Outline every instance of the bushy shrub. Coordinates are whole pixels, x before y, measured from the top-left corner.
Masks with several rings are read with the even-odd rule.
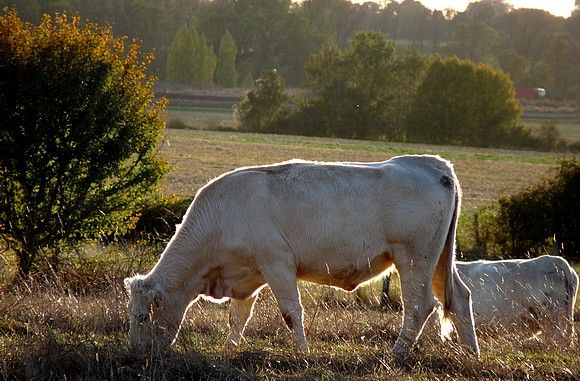
[[[284,112],[284,104],[287,100],[287,96],[284,89],[284,84],[281,74],[275,70],[263,71],[259,78],[255,81],[254,88],[249,91],[236,107],[235,114],[240,124],[239,131],[256,132],[271,132],[273,125],[278,121],[285,118],[281,116]]]
[[[102,28],[94,24],[82,24],[78,16],[70,18],[65,15],[44,16],[38,27],[22,22],[15,11],[6,11],[0,18],[0,143],[0,239],[8,241],[18,256],[20,274],[26,277],[39,255],[64,243],[88,237],[121,233],[133,226],[133,208],[152,193],[164,172],[166,164],[158,157],[159,145],[164,127],[165,101],[155,101],[152,90],[154,79],[145,74],[152,55],[141,54],[138,44],[126,45],[124,39],[114,38],[111,28]]]
[[[180,223],[188,207],[191,202],[191,198],[172,196],[160,197],[149,201],[143,205],[141,210],[138,214],[138,218],[134,228],[128,233],[127,238],[136,239],[142,239],[140,238],[166,241],[175,233],[176,225]]]
[[[472,247],[469,251],[476,254],[479,250],[482,255],[500,257],[514,257],[533,256],[556,253],[564,256],[570,260],[580,261],[580,165],[574,160],[564,160],[560,165],[555,176],[541,181],[531,186],[527,189],[513,196],[500,199],[498,205],[487,208],[485,214],[479,216],[479,221],[473,225],[473,231],[485,232],[486,236],[480,236],[480,242],[472,242]]]
[[[488,65],[475,63],[454,57],[434,59],[428,69],[425,79],[419,87],[410,116],[408,132],[408,139],[412,142],[477,146],[487,147],[504,145],[506,138],[517,133],[517,122],[521,113],[521,107],[516,99],[513,84],[507,74]]]

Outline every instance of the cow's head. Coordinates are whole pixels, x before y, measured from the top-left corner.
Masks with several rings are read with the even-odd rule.
[[[169,347],[174,340],[177,334],[181,320],[172,313],[171,304],[156,284],[148,281],[144,276],[137,275],[131,278],[126,278],[124,282],[129,294],[128,310],[130,319],[129,340],[129,346],[131,351],[136,355],[141,357],[149,355],[151,352],[164,351]]]

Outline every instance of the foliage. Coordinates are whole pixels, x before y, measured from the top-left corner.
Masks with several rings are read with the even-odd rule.
[[[273,124],[279,120],[284,112],[283,110],[284,102],[288,99],[284,91],[284,84],[280,73],[275,70],[264,71],[261,76],[256,80],[254,88],[248,92],[236,107],[236,117],[239,121],[241,131],[267,132],[272,128]]]
[[[363,32],[357,34],[345,49],[341,49],[334,45],[325,46],[316,54],[311,57],[306,66],[307,76],[307,85],[313,95],[301,103],[299,112],[293,116],[296,120],[293,125],[305,134],[361,139],[372,139],[403,140],[405,136],[406,120],[415,91],[421,79],[425,66],[425,60],[415,52],[411,51],[398,55],[394,54],[395,44],[384,35],[379,33]]]
[[[150,0],[66,0],[50,1],[28,0],[0,0],[0,7],[14,4],[26,20],[37,23],[43,13],[51,14],[64,11],[79,12],[81,17],[114,27],[115,35],[126,35],[140,39],[145,50],[155,50],[159,59],[151,63],[151,72],[163,76],[168,72],[166,66],[171,43],[181,26],[194,20],[199,33],[207,39],[208,45],[217,48],[225,32],[229,30],[238,47],[237,68],[243,79],[247,73],[255,79],[262,71],[275,67],[280,71],[289,86],[300,86],[305,76],[304,65],[311,53],[318,51],[325,44],[334,44],[341,48],[345,47],[358,31],[386,32],[400,46],[409,46],[423,53],[438,53],[490,63],[501,62],[501,53],[507,50],[524,58],[528,69],[542,61],[552,75],[552,83],[546,82],[527,69],[523,77],[512,75],[516,87],[538,86],[546,88],[551,99],[580,99],[578,74],[580,69],[580,12],[574,12],[569,18],[557,17],[544,11],[531,9],[514,9],[505,1],[472,1],[464,12],[430,10],[418,1],[355,2],[344,0],[315,0],[298,2],[287,0],[225,0],[203,1],[179,0],[166,1]]]
[[[425,79],[419,88],[411,114],[408,135],[410,141],[487,147],[505,145],[505,139],[516,132],[516,123],[521,113],[521,107],[515,98],[513,86],[508,76],[503,72],[484,64],[477,64],[455,58],[440,58],[434,60],[428,69]]]
[[[306,66],[308,87],[316,93],[310,101],[313,107],[321,116],[323,123],[319,127],[329,136],[364,139],[380,136],[384,133],[385,129],[382,116],[387,98],[384,93],[390,79],[388,66],[392,58],[394,50],[394,43],[381,34],[373,33],[358,33],[344,51],[332,46],[324,48],[319,53],[312,56]]]
[[[238,50],[234,40],[229,31],[226,31],[221,40],[219,45],[217,66],[215,76],[216,83],[226,88],[236,87],[238,80],[238,73],[235,64],[236,56]]]
[[[544,149],[551,151],[555,151],[560,147],[566,147],[565,141],[561,138],[561,132],[558,127],[554,121],[545,121],[540,125],[539,135],[539,139]]]
[[[136,42],[126,47],[125,40],[114,38],[111,28],[101,28],[94,24],[81,25],[79,17],[57,16],[53,18],[44,15],[39,26],[23,23],[14,11],[7,11],[0,18],[0,112],[3,116],[0,122],[0,234],[18,254],[20,275],[27,275],[40,252],[80,238],[125,231],[133,225],[132,208],[151,192],[164,173],[164,165],[158,156],[158,146],[164,126],[163,116],[165,101],[154,101],[152,92],[153,78],[144,74],[152,55],[142,55]]]
[[[196,58],[194,67],[194,71],[199,72],[199,79],[196,83],[194,80],[194,84],[204,86],[208,86],[213,84],[213,79],[215,71],[217,64],[217,57],[213,50],[212,46],[208,44],[206,38],[202,35],[199,40],[198,51]]]
[[[145,204],[140,208],[134,228],[127,232],[126,238],[137,239],[145,238],[157,240],[168,241],[175,232],[175,226],[181,222],[183,216],[184,216],[191,201],[191,197],[165,196],[147,200]]]
[[[475,220],[474,231],[478,232],[479,241],[474,245],[483,255],[501,257],[514,257],[533,256],[556,253],[564,256],[574,262],[578,262],[580,258],[580,245],[578,232],[580,228],[580,167],[575,160],[563,160],[560,165],[554,177],[545,179],[510,197],[501,198],[497,204],[483,209],[483,213],[479,213],[479,221]]]
[[[185,83],[192,85],[207,86],[212,84],[217,62],[217,57],[213,51],[212,47],[208,45],[204,36],[200,36],[196,29],[186,25],[177,32],[171,45],[167,60],[167,79],[171,81]]]
[[[523,56],[512,50],[503,50],[498,57],[498,61],[500,68],[510,74],[511,79],[516,83],[524,83],[525,79],[527,66],[528,64],[526,60]]]
[[[254,84],[254,79],[253,79],[251,74],[249,73],[247,73],[244,77],[242,81],[242,87],[247,88],[251,88]]]
[[[493,56],[493,52],[500,42],[500,33],[490,26],[481,22],[467,21],[465,22],[457,22],[454,26],[452,36],[453,43],[448,45],[444,53],[451,55],[455,55],[464,59],[469,59],[478,62],[489,62]]]
[[[195,45],[194,36],[191,30],[188,26],[184,26],[179,30],[178,30],[172,43],[169,50],[166,67],[167,72],[166,75],[167,80],[175,82],[187,83],[192,84],[196,75],[194,72]]]

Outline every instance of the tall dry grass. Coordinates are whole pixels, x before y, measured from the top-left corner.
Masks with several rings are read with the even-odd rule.
[[[133,357],[127,347],[128,317],[126,311],[127,296],[122,281],[125,276],[148,269],[161,249],[144,245],[114,246],[96,246],[66,254],[58,274],[46,273],[27,282],[18,284],[5,284],[0,292],[0,378],[5,379],[35,379],[44,380],[67,379],[289,379],[478,379],[520,379],[571,380],[580,376],[579,324],[571,347],[548,346],[516,336],[480,336],[482,354],[479,360],[458,351],[457,344],[441,343],[434,329],[427,328],[416,349],[419,364],[410,372],[396,366],[391,351],[401,323],[401,313],[381,310],[375,298],[360,299],[335,297],[336,291],[309,284],[301,284],[306,313],[305,324],[311,352],[305,355],[296,355],[292,348],[292,339],[284,324],[271,293],[267,289],[260,295],[253,319],[249,323],[242,349],[226,352],[221,348],[227,334],[227,304],[219,305],[201,301],[189,310],[177,341],[169,353],[142,360]]]

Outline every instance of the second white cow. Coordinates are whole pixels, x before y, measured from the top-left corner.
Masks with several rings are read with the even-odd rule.
[[[471,290],[475,322],[478,329],[507,331],[519,333],[523,330],[535,334],[541,331],[543,335],[557,342],[572,340],[574,330],[573,315],[575,300],[578,287],[578,276],[565,259],[561,257],[547,255],[531,259],[519,259],[492,261],[457,262],[457,267],[461,277]]]
[[[218,300],[230,299],[230,332],[226,345],[238,345],[260,289],[266,285],[271,288],[287,326],[292,330],[297,350],[308,351],[303,322],[303,309],[297,282],[303,280],[333,286],[352,291],[359,285],[387,271],[395,264],[401,276],[404,310],[403,325],[394,348],[396,359],[405,362],[427,319],[437,306],[436,297],[444,307],[446,324],[453,319],[461,342],[475,353],[479,351],[473,323],[469,290],[459,277],[454,263],[456,226],[460,208],[461,190],[451,163],[436,156],[398,156],[390,160],[374,163],[326,163],[295,160],[278,164],[243,168],[227,173],[213,180],[198,192],[176,232],[152,270],[146,275],[138,275],[125,281],[129,291],[130,345],[138,353],[167,348],[175,339],[186,310],[200,296]]]

